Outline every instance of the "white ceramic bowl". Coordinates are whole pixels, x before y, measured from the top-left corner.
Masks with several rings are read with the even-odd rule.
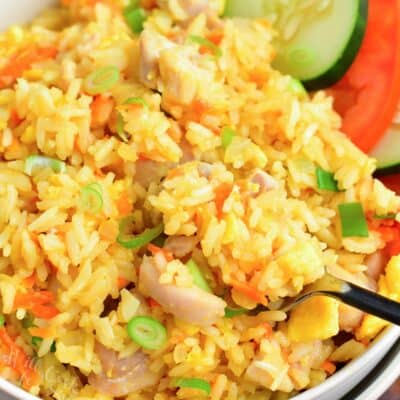
[[[391,348],[396,341],[400,336],[400,329],[394,327],[388,329],[380,335],[366,352],[360,357],[347,365],[342,369],[324,382],[324,383],[297,396],[291,400],[338,400],[361,382],[376,366]],[[0,0],[0,30],[4,30],[9,26],[13,24],[26,22],[31,19],[41,10],[57,2],[54,0]],[[23,400],[37,400],[37,398],[28,394],[10,383],[0,378],[0,390],[9,395],[13,398]],[[0,392],[0,400],[5,398]]]

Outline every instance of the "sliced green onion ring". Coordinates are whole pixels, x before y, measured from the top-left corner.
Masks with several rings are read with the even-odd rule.
[[[322,190],[330,191],[335,192],[339,192],[338,183],[334,177],[334,174],[330,172],[326,171],[319,167],[316,168],[317,184],[318,188]]]
[[[147,14],[145,10],[143,8],[139,7],[133,8],[130,6],[131,7],[127,7],[124,11],[124,15],[126,22],[132,31],[133,32],[137,34],[143,31],[144,26],[143,25],[147,18]]]
[[[117,242],[124,247],[130,249],[135,249],[140,248],[149,243],[162,234],[164,229],[164,225],[160,224],[153,228],[147,229],[140,234],[136,235],[130,233],[132,226],[135,222],[135,217],[131,215],[124,218],[120,221],[119,228],[119,233],[117,237]]]
[[[118,136],[122,141],[126,143],[128,142],[128,138],[127,135],[124,130],[124,121],[123,117],[121,113],[118,113],[117,116],[116,131]]]
[[[103,93],[109,90],[119,81],[120,77],[120,73],[119,69],[115,66],[110,65],[110,66],[103,67],[96,70],[90,74],[86,77],[84,83],[84,87],[87,93],[91,95],[95,95]]]
[[[147,102],[141,97],[131,97],[127,99],[126,99],[123,104],[125,105],[129,105],[134,104],[141,105],[145,108],[149,108],[149,106]]]
[[[342,238],[351,237],[369,237],[368,226],[364,213],[363,208],[361,203],[357,202],[352,203],[347,203],[339,204],[338,208],[341,221],[342,231]]]
[[[4,315],[1,315],[0,313],[0,328],[4,326],[5,324],[5,319]]]
[[[221,139],[222,147],[225,149],[229,146],[236,135],[236,133],[232,128],[228,127],[224,127],[222,130],[221,135]]]
[[[381,215],[375,214],[374,217],[375,219],[388,220],[392,220],[396,219],[396,215],[398,214],[394,213],[390,213],[388,214]]]
[[[196,389],[205,392],[208,396],[211,392],[211,386],[209,382],[200,378],[185,378],[181,377],[183,378],[177,378],[172,381],[171,386],[174,387],[185,388]]]
[[[102,210],[103,206],[103,201],[102,190],[101,186],[97,183],[93,183],[87,185],[81,189],[80,200],[80,206],[84,211],[88,211],[92,213],[97,213]]]
[[[167,331],[165,327],[157,320],[151,317],[145,316],[136,316],[131,319],[128,323],[127,327],[127,331],[130,338],[136,343],[145,349],[150,350],[157,350],[163,347],[167,341]]]
[[[289,90],[293,93],[301,97],[306,95],[307,93],[307,92],[300,80],[291,77],[289,83]]]
[[[31,340],[32,345],[36,347],[40,346],[43,341],[43,338],[39,337],[33,336]]]
[[[56,173],[64,173],[66,170],[66,165],[63,161],[56,159],[44,156],[36,155],[32,155],[27,157],[25,161],[24,171],[27,175],[32,176],[33,171],[37,169],[50,168]]]
[[[201,289],[209,293],[213,292],[212,291],[208,283],[204,277],[199,267],[192,258],[186,264],[187,267],[192,277],[193,281],[194,284]]]
[[[56,351],[56,342],[55,339],[52,343],[51,348],[50,346],[50,351],[51,353],[55,353]]]
[[[216,58],[220,58],[222,56],[222,52],[221,48],[217,46],[217,45],[205,38],[200,36],[194,35],[190,35],[189,38],[191,41],[205,47],[209,48],[214,54]]]
[[[225,318],[231,318],[245,314],[250,311],[244,308],[236,308],[226,307],[225,310]]]

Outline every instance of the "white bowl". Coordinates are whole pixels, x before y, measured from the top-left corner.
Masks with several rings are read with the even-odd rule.
[[[387,329],[380,335],[363,355],[350,363],[320,385],[294,397],[290,400],[338,400],[361,382],[376,366],[382,359],[400,336],[400,329],[396,327],[392,327]],[[41,10],[57,2],[54,0],[0,0],[0,31],[13,24],[26,22],[30,20]],[[23,400],[37,400],[37,398],[28,394],[5,380],[0,378],[0,390],[9,395],[13,398]],[[4,399],[3,395],[0,392],[0,399]]]

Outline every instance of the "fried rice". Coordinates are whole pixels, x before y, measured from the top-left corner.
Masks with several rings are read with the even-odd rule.
[[[325,271],[400,301],[400,257],[387,249],[398,239],[400,198],[373,177],[376,162],[354,146],[340,130],[341,118],[333,111],[332,98],[322,91],[310,94],[293,88],[293,79],[273,69],[275,31],[268,19],[221,19],[222,1],[141,1],[147,15],[142,32],[132,32],[122,11],[128,5],[122,1],[66,0],[56,8],[48,10],[26,27],[12,26],[0,36],[0,295],[3,326],[0,330],[0,375],[44,399],[153,400],[209,398],[213,400],[283,400],[324,381],[343,364],[359,356],[387,323],[325,297],[312,298],[287,315],[279,309],[284,298],[292,297],[324,275]],[[338,206],[348,203],[361,204],[368,226],[368,235],[344,238]],[[153,349],[133,339],[127,327],[141,315],[165,328],[165,340]],[[327,191],[317,185],[317,169],[331,172],[339,190]],[[156,229],[163,234],[150,245],[142,238]],[[194,263],[197,274],[190,273],[189,262]],[[391,219],[375,218],[391,214]]]

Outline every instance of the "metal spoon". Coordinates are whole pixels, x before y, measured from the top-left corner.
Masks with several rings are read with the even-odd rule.
[[[340,279],[326,273],[323,277],[307,287],[303,292],[296,297],[285,301],[278,309],[287,312],[289,311],[307,299],[314,296],[329,296],[338,299],[342,302],[395,324],[400,326],[400,303],[389,299],[376,293]]]

